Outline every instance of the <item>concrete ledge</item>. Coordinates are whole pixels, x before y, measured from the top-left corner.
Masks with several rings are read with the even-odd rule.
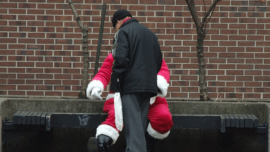
[[[86,99],[57,99],[31,98],[0,98],[0,104],[1,108],[0,113],[1,120],[6,118],[12,121],[12,115],[17,111],[27,111],[66,112],[91,113],[103,113],[103,107],[104,101],[97,100],[93,101]],[[172,114],[253,114],[259,118],[259,124],[263,124],[265,122],[269,124],[269,118],[270,106],[268,102],[240,102],[232,101],[234,102],[227,101],[217,102],[211,101],[207,102],[195,101],[185,101],[169,100],[168,102],[170,110]],[[0,140],[2,144],[2,131],[0,136]],[[270,141],[268,137],[268,145],[270,145]],[[270,152],[270,148],[268,151]]]

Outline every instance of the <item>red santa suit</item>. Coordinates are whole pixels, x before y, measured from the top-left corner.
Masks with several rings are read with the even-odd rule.
[[[151,98],[150,103],[151,104],[149,109],[148,118],[150,122],[148,125],[147,131],[153,138],[160,139],[164,139],[169,135],[171,127],[173,126],[172,117],[168,107],[168,104],[165,98],[169,84],[170,75],[169,70],[164,60],[163,60],[161,68],[157,76],[157,81],[158,87],[161,91],[162,94],[159,94],[155,97]],[[113,139],[113,144],[116,142],[119,136],[119,131],[116,126],[115,121],[114,98],[114,93],[111,92],[107,97],[104,106],[103,111],[108,113],[108,117],[102,124],[98,126],[96,133],[96,138],[102,134],[109,136]],[[86,92],[88,97],[90,97],[90,92],[95,88],[99,88],[101,93],[103,92],[105,87],[109,84],[111,76],[113,63],[114,60],[111,52],[106,58],[99,71],[98,72],[89,84]]]

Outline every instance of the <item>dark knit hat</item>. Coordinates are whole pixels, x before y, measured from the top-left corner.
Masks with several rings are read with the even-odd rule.
[[[125,10],[119,10],[115,12],[113,16],[112,21],[113,26],[114,28],[117,22],[117,20],[123,19],[124,17],[128,16],[132,17],[131,13],[129,11]]]

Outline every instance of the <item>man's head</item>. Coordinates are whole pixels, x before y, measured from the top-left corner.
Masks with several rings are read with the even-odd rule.
[[[123,19],[127,17],[132,17],[131,13],[129,11],[125,10],[119,10],[115,12],[112,19],[112,23],[113,27],[117,30],[120,28],[123,23]]]

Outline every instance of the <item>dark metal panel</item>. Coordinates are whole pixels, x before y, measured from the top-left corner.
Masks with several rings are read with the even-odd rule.
[[[226,126],[225,122],[226,124],[226,119],[224,115],[220,115],[221,128],[220,129],[221,132],[224,133],[226,132]]]
[[[33,112],[32,116],[31,117],[32,121],[31,119],[32,123],[31,121],[32,125],[35,125],[36,123],[36,116],[37,112]]]
[[[185,128],[192,128],[209,129],[215,129],[220,130],[221,128],[221,120],[220,115],[194,115],[190,114],[192,115],[175,115],[172,117],[174,125],[173,125],[172,129]]]
[[[57,127],[61,127],[78,128],[95,128],[99,126],[102,122],[101,114],[97,114],[77,113],[55,113],[51,115],[50,126],[52,128]],[[48,123],[48,121],[45,122]]]
[[[233,114],[230,114],[231,121],[229,122],[231,122],[230,127],[235,127],[236,125],[235,118]]]
[[[239,123],[240,119],[238,114],[234,114],[235,122],[235,127],[238,128],[240,127],[240,121]]]
[[[13,116],[13,120],[14,124],[21,124],[19,120],[18,120],[20,116],[20,113],[23,111],[17,111]]]
[[[46,128],[45,126],[46,130],[45,128],[46,131],[50,131],[51,127],[50,121],[52,120],[50,120],[51,118],[52,113],[50,112],[48,112],[45,117],[46,123]]]
[[[27,121],[26,116],[27,116],[29,112],[27,111],[24,113],[23,113],[21,117],[22,117],[22,125],[26,125]]]
[[[255,115],[251,114],[250,116],[253,120],[253,126],[254,128],[258,128],[258,119]]]
[[[29,112],[26,116],[26,120],[27,120],[26,124],[29,125],[33,124],[31,123],[32,119],[32,116],[33,112]]]
[[[245,120],[243,116],[242,115],[238,115],[239,117],[240,128],[244,128],[245,126]]]
[[[46,118],[47,112],[43,112],[41,115],[40,120],[40,125],[45,125],[46,123]]]
[[[36,118],[36,125],[40,125],[41,123],[41,118],[42,112],[37,112],[36,115],[35,120]]]
[[[253,122],[251,123],[252,120],[248,117],[249,116],[245,114],[241,115],[244,117],[245,121],[245,128],[252,128],[253,126]]]
[[[226,127],[230,127],[230,116],[227,114],[223,115],[225,116],[226,122]]]

